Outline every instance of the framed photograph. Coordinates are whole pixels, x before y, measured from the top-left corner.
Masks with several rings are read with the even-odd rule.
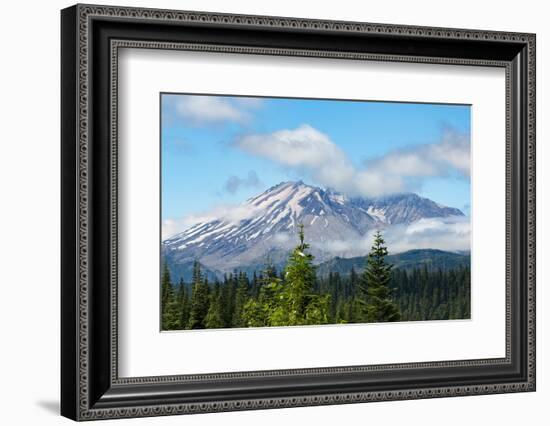
[[[62,47],[62,369],[61,412],[73,420],[84,420],[535,391],[535,35],[502,32],[84,5],[77,5],[61,11]]]

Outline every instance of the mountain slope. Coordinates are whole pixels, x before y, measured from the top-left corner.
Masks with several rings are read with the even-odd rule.
[[[363,237],[368,231],[398,224],[407,224],[422,218],[436,217],[463,216],[460,210],[443,206],[414,194],[403,194],[377,198],[349,198],[340,193],[304,184],[300,182],[283,182],[248,200],[240,206],[214,219],[197,224],[163,242],[162,251],[170,265],[186,265],[196,259],[211,270],[219,273],[228,272],[236,268],[250,268],[265,264],[267,260],[277,265],[285,261],[288,253],[297,243],[297,225],[303,223],[306,228],[306,236],[317,262],[327,261],[333,257],[328,246],[332,241],[351,241]]]

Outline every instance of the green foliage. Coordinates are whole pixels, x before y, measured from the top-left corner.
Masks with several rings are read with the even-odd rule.
[[[309,301],[305,310],[305,320],[304,324],[313,325],[322,324],[326,324],[330,322],[329,316],[330,294],[326,294],[324,295],[309,295]]]
[[[258,279],[258,284],[259,288],[257,298],[252,297],[245,303],[243,311],[243,320],[246,327],[259,327],[273,325],[272,321],[277,321],[278,301],[282,296],[282,280],[278,278],[275,269],[268,263],[263,273]]]
[[[180,305],[178,302],[171,280],[170,274],[166,263],[164,263],[162,276],[161,280],[162,284],[161,305],[162,306],[161,319],[161,330],[172,330],[180,328]]]
[[[195,260],[193,268],[193,276],[191,304],[188,325],[188,329],[197,329],[206,328],[206,318],[209,308],[209,287],[207,281],[202,276],[200,264]]]
[[[317,295],[312,294],[312,290],[316,279],[313,261],[314,257],[308,252],[309,246],[304,240],[304,227],[301,223],[299,226],[299,238],[300,242],[291,253],[285,270],[284,279],[284,284],[278,298],[278,305],[274,315],[274,319],[278,325],[297,325],[312,324],[314,320],[318,318],[320,322],[316,322],[316,324],[324,324],[327,320],[327,304],[324,299]]]
[[[393,272],[392,281],[396,287],[396,298],[402,314],[402,320],[407,321],[412,320],[417,321],[429,319],[434,320],[461,319],[470,318],[470,269],[464,267],[444,272],[440,270],[431,272],[424,268],[407,272],[400,270]]]
[[[214,288],[210,295],[210,301],[208,310],[205,319],[205,324],[206,328],[222,328],[225,324],[223,320],[222,313],[222,294],[220,284],[217,282]]]
[[[178,287],[177,294],[177,300],[180,308],[180,312],[179,329],[185,328],[188,323],[189,319],[190,311],[190,301],[189,294],[190,292],[188,288],[185,283],[181,280]]]
[[[164,264],[161,282],[162,330],[209,328],[252,327],[356,323],[371,322],[470,318],[470,269],[466,266],[447,269],[435,269],[426,262],[422,267],[395,269],[387,262],[387,249],[380,233],[376,235],[372,249],[367,258],[366,266],[358,275],[353,267],[349,275],[332,272],[325,277],[317,276],[313,257],[309,252],[309,245],[305,242],[304,227],[299,225],[299,243],[290,254],[285,268],[278,272],[268,261],[264,270],[250,278],[240,270],[224,276],[223,281],[209,284],[198,262],[194,262],[192,282],[173,286],[168,269]]]
[[[393,265],[387,263],[385,258],[388,254],[387,248],[381,234],[378,230],[375,235],[374,243],[368,256],[367,265],[361,276],[359,289],[361,289],[360,306],[359,314],[368,322],[387,322],[398,321],[401,317],[398,306],[392,299],[392,290],[389,285],[391,281],[391,270]]]
[[[305,242],[304,225],[299,224],[299,243],[291,253],[284,272],[283,279],[273,279],[267,287],[270,293],[270,301],[267,307],[269,325],[278,326],[321,324],[329,323],[329,305],[330,295],[320,295],[314,293],[314,286],[316,281],[315,268],[313,264],[314,257],[308,251],[310,246]]]
[[[222,315],[225,327],[232,327],[233,316],[235,304],[235,298],[237,282],[232,273],[229,276],[225,275],[224,278],[222,292]]]
[[[164,261],[163,268],[161,278],[161,306],[164,308],[167,304],[171,296],[173,291],[172,286],[170,274],[167,264]]]
[[[237,287],[235,295],[235,301],[233,315],[233,322],[232,320],[233,327],[245,327],[246,319],[244,313],[244,308],[248,298],[248,280],[244,272],[239,272],[237,282]]]

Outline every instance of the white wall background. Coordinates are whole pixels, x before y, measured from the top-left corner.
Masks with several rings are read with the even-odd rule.
[[[59,48],[59,10],[73,3],[61,0],[12,2],[2,6],[0,86],[1,123],[0,128],[0,260],[0,393],[2,425],[34,424],[47,425],[69,424],[68,420],[58,416],[59,392]],[[101,424],[168,424],[211,425],[352,424],[463,425],[487,422],[500,425],[547,424],[550,395],[550,358],[548,345],[550,338],[549,292],[546,287],[550,272],[550,239],[548,222],[550,203],[546,186],[550,184],[550,168],[544,165],[550,158],[550,150],[545,142],[549,136],[550,126],[545,118],[550,114],[548,79],[550,75],[550,34],[544,2],[535,0],[513,1],[506,0],[443,2],[427,0],[380,2],[292,0],[253,1],[249,0],[133,0],[107,1],[102,4],[119,4],[137,6],[391,23],[532,32],[537,33],[538,156],[538,233],[538,389],[536,393],[348,405],[146,419],[108,421]]]

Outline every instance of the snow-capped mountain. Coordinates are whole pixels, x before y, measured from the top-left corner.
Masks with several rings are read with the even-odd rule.
[[[283,182],[248,200],[236,209],[211,220],[198,223],[184,231],[165,240],[162,249],[171,269],[185,269],[195,258],[208,269],[217,273],[230,271],[236,268],[248,268],[264,265],[268,257],[275,265],[284,260],[291,249],[297,244],[297,224],[304,224],[307,242],[311,243],[311,251],[319,262],[330,259],[334,255],[325,249],[328,242],[335,241],[355,240],[363,236],[370,230],[381,229],[394,225],[411,223],[422,218],[464,216],[460,210],[440,205],[430,200],[411,193],[375,198],[350,198],[340,193],[308,185],[301,182]]]

